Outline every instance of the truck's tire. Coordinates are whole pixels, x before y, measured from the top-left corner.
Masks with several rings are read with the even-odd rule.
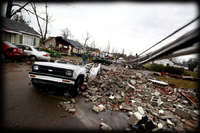
[[[32,82],[33,87],[36,89],[40,89],[41,87],[41,85],[37,83]]]
[[[40,84],[34,81],[36,80],[32,79],[31,81],[32,85],[35,89],[41,89],[41,84]]]
[[[75,84],[70,90],[70,94],[73,98],[74,97],[78,95],[78,89],[80,88],[84,81],[84,77],[82,76],[80,76],[80,78],[79,76],[75,82]]]

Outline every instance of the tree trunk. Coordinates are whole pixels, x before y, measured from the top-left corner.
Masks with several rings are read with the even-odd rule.
[[[21,12],[22,8],[23,10],[25,6],[29,4],[29,2],[26,3],[14,12],[12,13],[11,17],[17,13],[17,12]]]
[[[12,10],[13,4],[13,0],[8,0],[7,3],[6,16],[6,17],[10,19],[12,16]]]
[[[45,25],[44,34],[40,24],[39,17],[37,13],[37,9],[36,8],[35,3],[32,3],[31,5],[35,14],[37,21],[37,25],[38,23],[39,30],[41,37],[41,42],[43,46],[44,44],[45,39],[46,41],[46,37],[48,29],[48,23],[49,19],[47,11],[47,2],[46,4],[45,8],[46,6],[46,14]]]
[[[37,13],[36,7],[34,3],[31,3],[31,5],[35,14],[37,21],[38,26],[40,31],[41,39],[42,44],[44,42],[43,33],[39,20]]]
[[[45,26],[45,33],[44,33],[44,37],[43,38],[44,40],[43,41],[45,41],[46,40],[47,30],[48,30],[48,13],[47,13],[47,2],[45,6],[46,7],[46,26]],[[43,43],[45,43],[43,42]]]

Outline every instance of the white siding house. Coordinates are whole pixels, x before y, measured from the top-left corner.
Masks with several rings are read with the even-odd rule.
[[[12,43],[16,45],[19,44],[24,44],[38,47],[40,43],[40,37],[39,33],[38,33],[32,28],[25,24],[14,21],[7,18],[1,17],[0,18],[0,22],[1,20],[0,27],[1,34],[2,38],[1,37],[2,41],[7,41]]]

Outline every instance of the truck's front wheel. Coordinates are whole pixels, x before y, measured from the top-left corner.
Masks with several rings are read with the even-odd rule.
[[[35,89],[40,90],[42,88],[40,84],[36,83],[31,82],[33,83],[32,84]]]
[[[84,78],[82,77],[78,77],[76,81],[75,80],[75,84],[70,90],[70,94],[73,98],[74,97],[78,95],[78,89],[80,88],[84,81]]]

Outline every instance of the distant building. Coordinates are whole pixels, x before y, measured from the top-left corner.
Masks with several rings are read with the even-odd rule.
[[[100,50],[97,48],[86,47],[86,49],[90,55],[91,54],[93,56],[100,56]]]
[[[100,55],[100,57],[107,58],[113,58],[113,54],[108,52],[102,51]]]
[[[44,44],[45,48],[56,50],[60,52],[66,52],[69,56],[71,53],[72,45],[66,41],[61,37],[57,36],[59,37],[49,37],[49,38],[45,40]]]
[[[67,39],[66,41],[72,45],[72,53],[78,54],[82,54],[83,52],[83,48],[84,48],[82,44],[79,42],[75,40]]]
[[[50,37],[46,40],[45,41],[45,47],[47,48],[56,50],[61,52],[65,52],[68,54],[66,55],[71,55],[71,53],[80,54],[84,53],[83,52],[83,46],[77,41],[72,40],[68,39],[64,39],[60,36],[56,36],[58,37]]]
[[[34,46],[39,47],[40,43],[40,34],[37,32],[32,28],[26,24],[20,23],[19,22],[8,19],[9,18],[0,17],[0,27],[1,37],[2,41],[7,41],[16,45],[18,44],[22,44]]]

